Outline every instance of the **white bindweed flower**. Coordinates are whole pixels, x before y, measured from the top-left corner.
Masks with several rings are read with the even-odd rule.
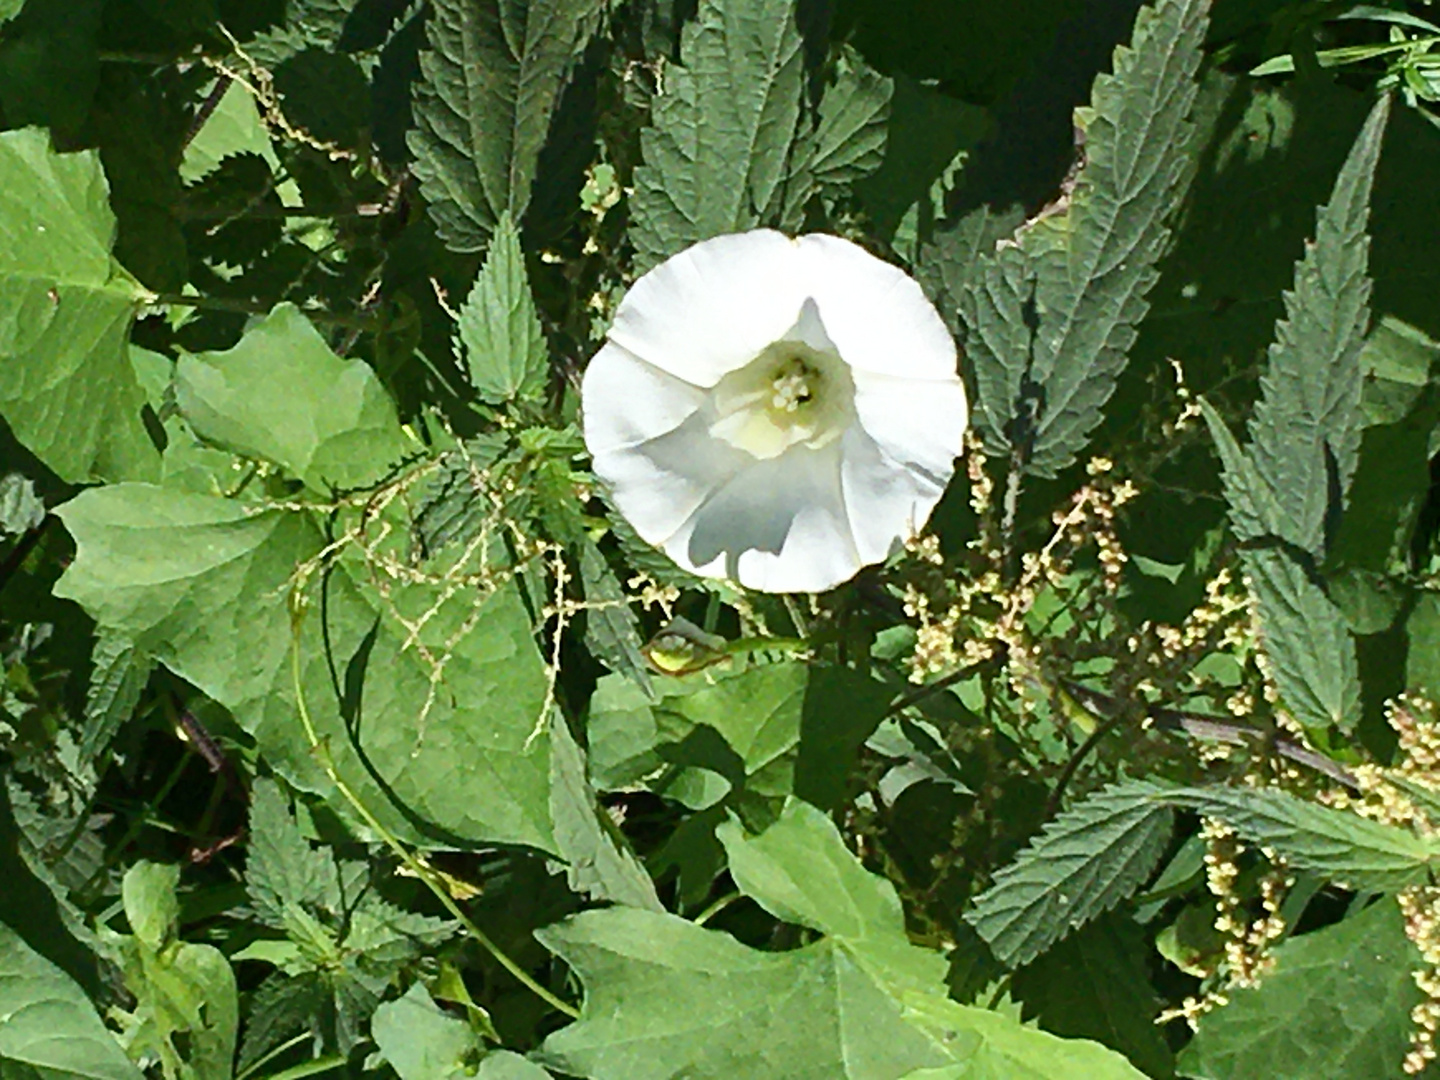
[[[968,419],[953,338],[914,280],[845,239],[815,233],[793,239],[768,229],[708,239],[678,254],[639,278],[620,304],[606,342],[586,370],[582,388],[583,431],[597,473],[636,532],[691,572],[770,592],[822,592],[851,578],[861,567],[884,560],[923,526],[951,477]]]

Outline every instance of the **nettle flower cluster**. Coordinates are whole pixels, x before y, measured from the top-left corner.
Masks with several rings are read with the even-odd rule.
[[[690,247],[639,278],[619,306],[606,344],[589,363],[582,386],[584,433],[597,475],[636,532],[688,571],[768,592],[821,592],[844,582],[865,566],[883,561],[920,532],[949,482],[969,418],[952,337],[914,279],[844,239],[817,233],[792,239],[769,229],[717,237]]]

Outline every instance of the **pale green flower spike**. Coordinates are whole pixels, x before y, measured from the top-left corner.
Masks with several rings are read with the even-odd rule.
[[[841,584],[866,565],[881,562],[923,527],[952,474],[969,417],[953,339],[913,279],[846,240],[818,233],[791,239],[775,231],[758,230],[706,240],[667,260],[637,281],[619,306],[607,343],[591,361],[582,388],[584,431],[596,472],[638,534],[694,574],[731,579],[748,588],[773,592],[819,592]]]

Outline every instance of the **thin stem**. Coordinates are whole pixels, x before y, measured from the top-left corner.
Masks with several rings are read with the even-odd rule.
[[[312,1032],[306,1030],[279,1045],[248,1066],[245,1070],[236,1075],[235,1080],[247,1080],[251,1076],[289,1050],[312,1037]]]
[[[381,823],[340,775],[328,747],[318,736],[306,704],[301,676],[299,617],[292,614],[292,680],[299,716],[311,748],[330,781],[373,831],[382,838],[412,874],[424,883],[442,904],[492,957],[516,979],[553,1008],[575,1020],[581,1015],[576,1008],[555,995],[537,981],[487,936],[459,905],[426,861],[420,856],[412,852]]]
[[[734,891],[719,898],[708,906],[692,920],[695,925],[704,926],[708,921],[735,901],[741,898],[742,893]]]

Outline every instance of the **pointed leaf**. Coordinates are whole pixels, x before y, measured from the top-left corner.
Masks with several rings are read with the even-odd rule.
[[[1280,507],[1279,519],[1269,522],[1270,532],[1317,556],[1324,550],[1326,516],[1331,509],[1332,487],[1344,498],[1356,466],[1361,434],[1360,402],[1362,386],[1360,356],[1369,322],[1368,223],[1370,194],[1389,109],[1389,96],[1383,96],[1373,109],[1339,174],[1329,203],[1318,212],[1316,237],[1296,266],[1294,287],[1284,295],[1286,318],[1278,323],[1261,384],[1261,398],[1250,426],[1250,455]]]
[[[400,999],[381,1004],[375,1011],[372,1021],[372,1034],[382,1054],[402,1080],[448,1080],[473,1075],[466,1061],[481,1051],[480,1039],[465,1022],[442,1011],[435,1003],[423,985],[417,982]]]
[[[996,873],[993,886],[976,898],[974,908],[965,915],[1002,962],[1014,966],[1029,962],[1073,929],[1107,911],[1132,894],[1151,875],[1169,840],[1174,815],[1163,801],[1165,789],[1152,783],[1134,781],[1115,785],[1086,798],[1050,822],[1013,863]]]
[[[480,400],[494,405],[517,399],[534,400],[543,394],[548,366],[548,350],[532,298],[519,237],[507,211],[502,211],[484,264],[458,317],[456,351],[465,364]]]
[[[200,438],[242,455],[280,464],[318,493],[359,487],[376,482],[411,449],[404,438],[390,397],[366,363],[337,357],[302,312],[289,303],[278,306],[263,320],[251,327],[231,350],[182,356],[176,368],[176,398],[182,413]]]
[[[572,66],[593,33],[606,6],[603,0],[435,0],[426,27],[430,47],[420,58],[421,77],[413,89],[414,126],[407,139],[416,159],[414,167],[439,235],[453,251],[481,251],[504,211],[516,222],[522,221],[530,200],[538,161],[559,98]]]
[[[286,908],[292,906],[312,910],[324,907],[341,910],[338,869],[330,857],[314,849],[300,831],[281,788],[275,781],[259,778],[252,785],[245,876],[246,889],[261,920],[278,929],[286,928]]]
[[[683,30],[679,66],[666,68],[661,93],[653,100],[651,125],[641,133],[643,164],[635,169],[630,236],[636,250],[636,270],[642,272],[695,242],[773,221],[780,211],[788,160],[797,129],[804,78],[801,36],[795,23],[793,0],[701,0],[698,12]]]
[[[96,152],[55,154],[46,132],[35,128],[0,133],[0,413],[20,441],[65,481],[149,479],[158,474],[159,456],[141,420],[145,399],[127,354],[127,336],[143,289],[112,257],[116,223],[107,201],[108,187]]]

